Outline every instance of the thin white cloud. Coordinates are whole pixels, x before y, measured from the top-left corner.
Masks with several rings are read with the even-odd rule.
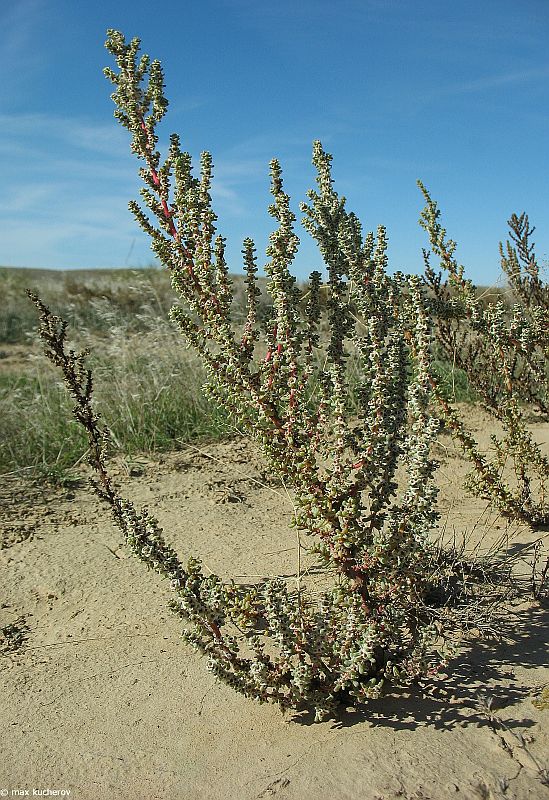
[[[428,92],[423,98],[425,100],[433,100],[439,97],[445,96],[483,92],[507,86],[518,85],[539,80],[546,80],[549,76],[549,64],[542,67],[535,68],[484,76],[479,78],[461,82],[446,85]]]
[[[0,86],[0,100],[4,105],[13,100],[17,100],[25,87],[32,80],[32,76],[43,66],[44,58],[43,48],[36,45],[35,36],[40,27],[40,22],[44,8],[44,0],[17,0],[17,2],[5,2],[0,9],[0,29],[2,33],[0,41],[0,72],[2,79]]]
[[[0,64],[6,64],[21,63],[26,56],[31,39],[38,22],[38,15],[43,7],[43,0],[20,0],[16,3],[6,3],[0,10],[0,23],[2,27],[2,41],[0,49]]]
[[[105,155],[113,154],[114,150],[128,149],[128,136],[114,123],[99,123],[95,121],[40,113],[20,113],[18,114],[0,114],[0,141],[18,142],[22,139],[30,138],[34,141],[39,139],[45,141],[49,140]]]
[[[31,212],[39,208],[51,198],[51,190],[49,186],[41,184],[33,184],[29,182],[23,186],[16,186],[11,188],[9,195],[6,193],[0,196],[0,214],[18,214]]]
[[[94,266],[122,265],[133,240],[137,242],[132,254],[135,263],[150,263],[152,258],[147,237],[141,232],[127,208],[128,199],[139,198],[138,163],[130,152],[127,133],[116,126],[84,119],[32,113],[0,115],[0,154],[5,165],[0,193],[0,228],[2,232],[1,264],[49,267]],[[257,162],[253,159],[224,158],[215,166],[212,193],[214,208],[222,218],[233,219],[252,215],[244,188],[257,173]],[[195,174],[199,174],[199,164],[196,158]]]
[[[212,204],[216,210],[226,215],[242,217],[245,216],[248,210],[246,204],[243,200],[243,195],[229,186],[224,184],[219,181],[213,183],[211,192],[212,200]]]
[[[1,264],[53,267],[116,265],[122,263],[132,239],[139,233],[127,208],[127,202],[135,193],[136,176],[128,169],[131,160],[127,138],[113,125],[109,127],[89,120],[41,114],[0,114],[0,151],[3,163],[3,178],[0,190],[0,228],[2,232],[0,259]],[[147,245],[143,242],[140,249],[146,254],[145,263],[150,260]]]
[[[2,230],[2,244],[0,252],[0,261],[3,265],[54,268],[117,266],[122,264],[133,240],[137,243],[134,251],[135,263],[149,263],[152,259],[147,238],[138,228],[127,208],[123,198],[98,194],[77,196],[73,193],[60,192],[58,186],[52,186],[49,191],[47,203],[5,216],[0,209],[0,226]]]

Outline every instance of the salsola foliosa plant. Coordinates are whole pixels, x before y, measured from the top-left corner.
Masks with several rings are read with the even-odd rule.
[[[531,231],[526,215],[512,217],[509,223],[513,242],[518,246],[518,251],[507,241],[506,256],[501,244],[502,267],[508,275],[517,301],[510,307],[502,300],[485,302],[454,257],[456,243],[448,238],[440,223],[440,211],[424,186],[419,183],[427,202],[419,222],[429,234],[432,250],[440,261],[441,271],[437,273],[430,267],[429,253],[424,251],[426,284],[432,292],[436,335],[449,360],[464,371],[484,406],[502,426],[504,435],[491,437],[495,455],[491,458],[481,452],[474,438],[465,427],[458,414],[436,388],[435,393],[447,425],[474,467],[467,480],[467,486],[475,494],[489,498],[503,513],[537,527],[549,524],[549,500],[546,495],[549,478],[549,461],[527,428],[524,408],[533,407],[542,413],[546,413],[549,394],[549,304],[530,240]],[[511,464],[514,480],[507,479],[503,474],[507,464]]]
[[[517,303],[521,306],[526,317],[535,328],[539,317],[546,332],[549,328],[549,284],[543,281],[539,264],[535,252],[535,246],[531,238],[536,229],[530,227],[528,215],[524,212],[519,217],[514,213],[508,221],[510,239],[506,243],[505,249],[500,242],[500,253],[502,270],[506,274],[509,286]],[[546,337],[542,343],[529,348],[527,353],[520,359],[517,354],[513,375],[525,400],[540,412],[545,419],[549,419],[549,344]]]
[[[543,281],[540,272],[540,267],[535,252],[535,246],[531,239],[536,227],[531,228],[528,216],[524,211],[519,217],[514,213],[508,221],[510,233],[510,241],[506,241],[506,248],[500,242],[500,253],[502,268],[507,277],[509,285],[518,301],[524,308],[528,315],[533,308],[540,308],[545,310],[549,309],[549,285]]]
[[[230,316],[232,288],[224,253],[224,239],[216,233],[210,194],[212,158],[202,153],[200,179],[193,176],[190,157],[173,134],[165,161],[157,150],[157,127],[167,109],[160,63],[138,55],[139,39],[127,43],[121,33],[110,29],[106,44],[118,67],[105,72],[114,85],[115,116],[131,132],[133,153],[144,162],[142,198],[148,211],[133,201],[129,208],[151,239],[152,248],[168,271],[181,302],[172,309],[171,318],[201,358],[209,375],[206,391],[230,414],[238,430],[254,439],[274,473],[293,495],[296,528],[324,571],[326,583],[320,595],[309,592],[298,574],[295,586],[279,576],[246,588],[203,573],[200,560],[191,556],[185,566],[165,540],[157,521],[121,497],[107,470],[108,430],[93,407],[93,381],[83,353],[75,353],[66,346],[66,325],[35,296],[47,355],[60,368],[75,403],[74,413],[89,435],[89,460],[96,473],[95,489],[110,507],[131,551],[151,568],[170,580],[174,595],[170,608],[184,621],[184,639],[206,656],[213,674],[247,696],[293,709],[314,708],[316,720],[332,712],[339,701],[355,703],[379,696],[385,686],[405,684],[440,665],[445,638],[459,625],[470,587],[450,585],[429,534],[437,525],[435,467],[429,451],[438,429],[438,420],[429,414],[431,395],[429,364],[430,326],[419,277],[387,274],[387,240],[384,228],[363,237],[360,223],[333,189],[331,158],[316,141],[312,152],[318,187],[302,206],[304,227],[316,240],[327,268],[327,281],[315,270],[304,299],[289,269],[299,244],[278,161],[271,161],[271,214],[278,227],[271,235],[266,267],[273,307],[261,326],[258,319],[257,258],[252,239],[244,240],[243,257],[247,290],[247,312],[242,331],[236,332]],[[360,366],[357,412],[349,416],[349,360],[351,353]],[[320,292],[325,296],[328,335],[320,336]]]

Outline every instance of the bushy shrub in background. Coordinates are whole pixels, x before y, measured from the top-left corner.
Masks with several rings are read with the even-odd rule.
[[[536,528],[549,525],[549,460],[531,434],[526,423],[525,410],[533,409],[546,418],[549,400],[549,295],[540,278],[527,216],[513,216],[509,222],[512,240],[518,245],[518,251],[507,241],[506,256],[500,244],[503,271],[509,276],[514,302],[510,309],[501,297],[484,303],[454,257],[455,242],[448,240],[439,220],[440,212],[424,186],[419,183],[427,202],[420,222],[429,235],[434,254],[440,259],[442,271],[437,274],[430,266],[429,253],[425,252],[426,282],[434,295],[433,314],[437,338],[447,357],[462,369],[487,410],[503,428],[502,437],[492,436],[493,456],[483,454],[457,414],[440,392],[436,392],[444,419],[474,468],[467,480],[467,486],[473,493],[490,499],[493,504],[510,517],[523,520]],[[509,463],[511,475],[503,475]]]

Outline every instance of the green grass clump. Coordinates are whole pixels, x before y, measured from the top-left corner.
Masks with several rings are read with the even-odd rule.
[[[59,383],[50,372],[35,365],[30,373],[0,373],[0,469],[2,473],[29,471],[61,482],[86,450],[86,440],[75,421],[70,418],[71,403]]]
[[[226,418],[201,392],[204,375],[201,365],[184,347],[178,334],[159,322],[156,334],[150,333],[144,338],[130,335],[120,330],[108,343],[95,339],[90,362],[97,376],[96,407],[109,424],[114,451],[119,450],[130,456],[138,453],[175,449],[181,442],[203,438],[218,439],[228,434]],[[72,403],[54,370],[44,357],[36,355],[26,362],[21,371],[0,373],[0,473],[24,471],[62,483],[72,476],[72,470],[86,452],[87,442],[84,432],[71,416]]]
[[[200,363],[186,348],[180,335],[166,319],[175,298],[168,274],[153,267],[141,269],[59,271],[0,267],[0,291],[4,300],[0,313],[0,347],[4,344],[4,355],[9,355],[11,345],[25,346],[16,366],[7,361],[0,363],[0,473],[23,472],[62,483],[70,479],[74,465],[81,461],[87,447],[86,438],[72,418],[72,403],[63,389],[58,375],[45,358],[36,354],[37,321],[35,311],[25,292],[28,287],[35,290],[46,299],[54,299],[56,312],[68,322],[72,333],[79,337],[76,347],[91,349],[91,363],[97,377],[96,397],[98,409],[108,423],[112,434],[113,448],[129,455],[173,449],[182,441],[201,439],[218,439],[228,434],[226,416],[200,391],[206,375]],[[233,276],[236,288],[233,315],[236,322],[241,320],[245,301],[242,277]]]
[[[464,370],[455,367],[448,361],[443,358],[437,358],[432,361],[431,365],[434,376],[437,380],[443,397],[449,402],[457,402],[472,403],[478,400],[478,395],[471,386]]]

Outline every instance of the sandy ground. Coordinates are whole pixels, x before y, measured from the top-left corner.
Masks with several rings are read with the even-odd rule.
[[[0,628],[13,624],[23,633],[22,641],[4,639],[0,655],[0,796],[18,796],[12,790],[64,790],[72,798],[208,800],[252,800],[275,797],[279,800],[444,800],[448,798],[549,798],[539,770],[549,767],[549,710],[535,707],[536,696],[549,682],[548,605],[527,602],[515,607],[499,641],[465,642],[444,676],[409,693],[391,695],[360,709],[342,709],[338,719],[313,725],[310,714],[283,717],[277,707],[255,704],[215,681],[200,658],[180,639],[178,622],[167,609],[170,587],[126,552],[106,510],[85,486],[70,490],[37,489],[11,477],[2,484]],[[287,527],[293,510],[281,487],[275,485],[247,442],[238,440],[177,452],[161,459],[114,465],[125,496],[152,509],[181,556],[200,555],[210,570],[240,580],[295,572],[295,533]],[[487,544],[504,534],[515,550],[541,536],[523,526],[509,525],[481,500],[465,498],[458,486],[467,466],[444,434],[438,446],[441,519],[448,535],[467,533]],[[477,410],[469,413],[471,426],[481,438],[489,433],[491,420]],[[534,426],[538,441],[549,442],[549,425]],[[493,721],[477,697],[492,697]]]

